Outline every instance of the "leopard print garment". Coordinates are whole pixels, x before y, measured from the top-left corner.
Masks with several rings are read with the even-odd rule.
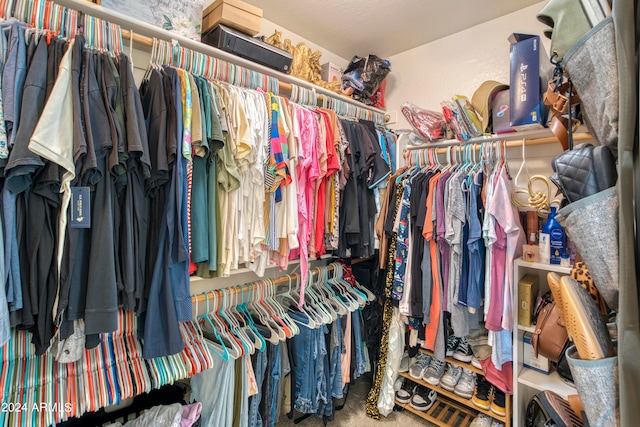
[[[599,293],[591,275],[590,274],[584,262],[576,262],[571,272],[571,277],[577,281],[591,296],[598,306],[603,315],[608,316],[609,309],[606,303]]]

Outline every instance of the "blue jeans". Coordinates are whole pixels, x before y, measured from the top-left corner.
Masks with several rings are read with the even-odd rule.
[[[365,361],[364,347],[363,342],[361,328],[361,323],[360,310],[355,310],[357,311],[352,312],[352,327],[353,339],[355,344],[356,358],[356,364],[352,378],[352,381],[356,379],[360,376],[365,373],[366,362]]]
[[[276,416],[277,405],[278,395],[278,387],[282,372],[281,357],[280,344],[275,345],[274,356],[272,363],[272,368],[271,375],[273,379],[271,385],[271,400],[270,404],[271,416],[270,421],[271,427],[275,424]]]
[[[310,329],[301,324],[301,333],[293,338],[296,362],[294,408],[301,413],[316,413],[320,410],[324,411],[324,406],[320,407],[321,403],[325,405],[331,400],[328,394],[328,381],[329,369],[325,336],[328,331],[325,325],[315,329]],[[301,315],[294,314],[298,320]]]
[[[346,317],[338,317],[334,323],[332,328],[331,351],[331,356],[330,360],[331,366],[329,383],[331,391],[331,396],[338,399],[343,397],[342,382],[342,361],[341,357],[344,347],[343,338],[342,323],[345,321]]]
[[[262,386],[264,381],[264,377],[267,365],[267,357],[264,351],[256,352],[256,361],[254,365],[254,370],[258,391],[258,393],[250,398],[249,411],[249,427],[262,427],[263,423],[259,411],[259,406],[262,396]]]

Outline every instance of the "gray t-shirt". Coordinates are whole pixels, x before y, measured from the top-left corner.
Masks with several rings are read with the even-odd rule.
[[[462,267],[462,257],[465,252],[462,244],[463,236],[463,227],[466,220],[466,207],[465,203],[466,199],[463,193],[462,184],[466,178],[466,174],[462,172],[457,172],[448,180],[445,195],[446,206],[445,237],[450,246],[450,267],[449,272],[447,309],[451,314],[451,321],[452,327],[456,336],[466,336],[469,332],[466,308],[457,304]]]

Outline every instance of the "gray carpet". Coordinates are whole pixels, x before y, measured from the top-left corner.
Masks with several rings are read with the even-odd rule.
[[[393,412],[387,417],[383,417],[378,421],[374,420],[366,415],[365,406],[366,399],[371,386],[371,375],[366,375],[361,377],[351,386],[347,400],[343,409],[335,412],[335,416],[334,421],[328,423],[327,426],[345,426],[367,426],[374,427],[379,425],[392,427],[393,426],[403,427],[414,426],[426,426],[430,427],[435,425],[407,411],[399,412]],[[324,425],[322,419],[314,415],[295,425],[294,420],[289,420],[286,415],[281,415],[279,421],[275,426],[280,427],[296,426],[305,427],[320,427]]]

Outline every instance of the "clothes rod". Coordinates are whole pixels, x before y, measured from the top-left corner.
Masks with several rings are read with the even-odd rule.
[[[245,68],[250,69],[275,78],[279,81],[279,90],[284,94],[291,94],[291,84],[312,90],[324,97],[335,99],[365,110],[382,115],[387,123],[389,117],[385,111],[365,105],[353,99],[336,93],[298,78],[280,72],[205,44],[195,41],[144,22],[110,9],[106,8],[85,0],[55,0],[55,3],[87,14],[121,26],[122,28],[123,38],[130,38],[133,30],[133,41],[146,46],[152,46],[154,38],[161,39],[170,42],[175,39],[181,46],[221,60],[226,61]]]
[[[256,290],[259,286],[260,280],[252,282],[239,284],[225,288],[211,291],[204,293],[192,295],[192,303],[199,303],[206,302],[208,296],[211,297],[215,297],[217,291],[235,294],[243,292]],[[282,276],[272,279],[264,279],[265,282],[270,281],[272,286],[276,286],[287,283],[291,280],[292,283],[300,277],[299,273],[293,273],[291,274]],[[309,270],[310,276],[321,273],[321,269],[326,269],[331,272],[334,268],[334,264],[329,264],[325,266],[313,268]]]
[[[521,146],[523,139],[527,145],[539,145],[555,143],[559,143],[556,137],[554,137],[549,129],[542,130],[515,132],[506,134],[486,136],[474,138],[466,141],[452,140],[439,141],[417,145],[410,145],[405,148],[405,152],[416,150],[433,149],[443,149],[437,153],[446,152],[446,148],[454,146],[465,146],[469,145],[478,147],[483,143],[505,141],[507,148]],[[586,132],[578,132],[573,134],[574,142],[581,141],[592,140],[593,136]]]

